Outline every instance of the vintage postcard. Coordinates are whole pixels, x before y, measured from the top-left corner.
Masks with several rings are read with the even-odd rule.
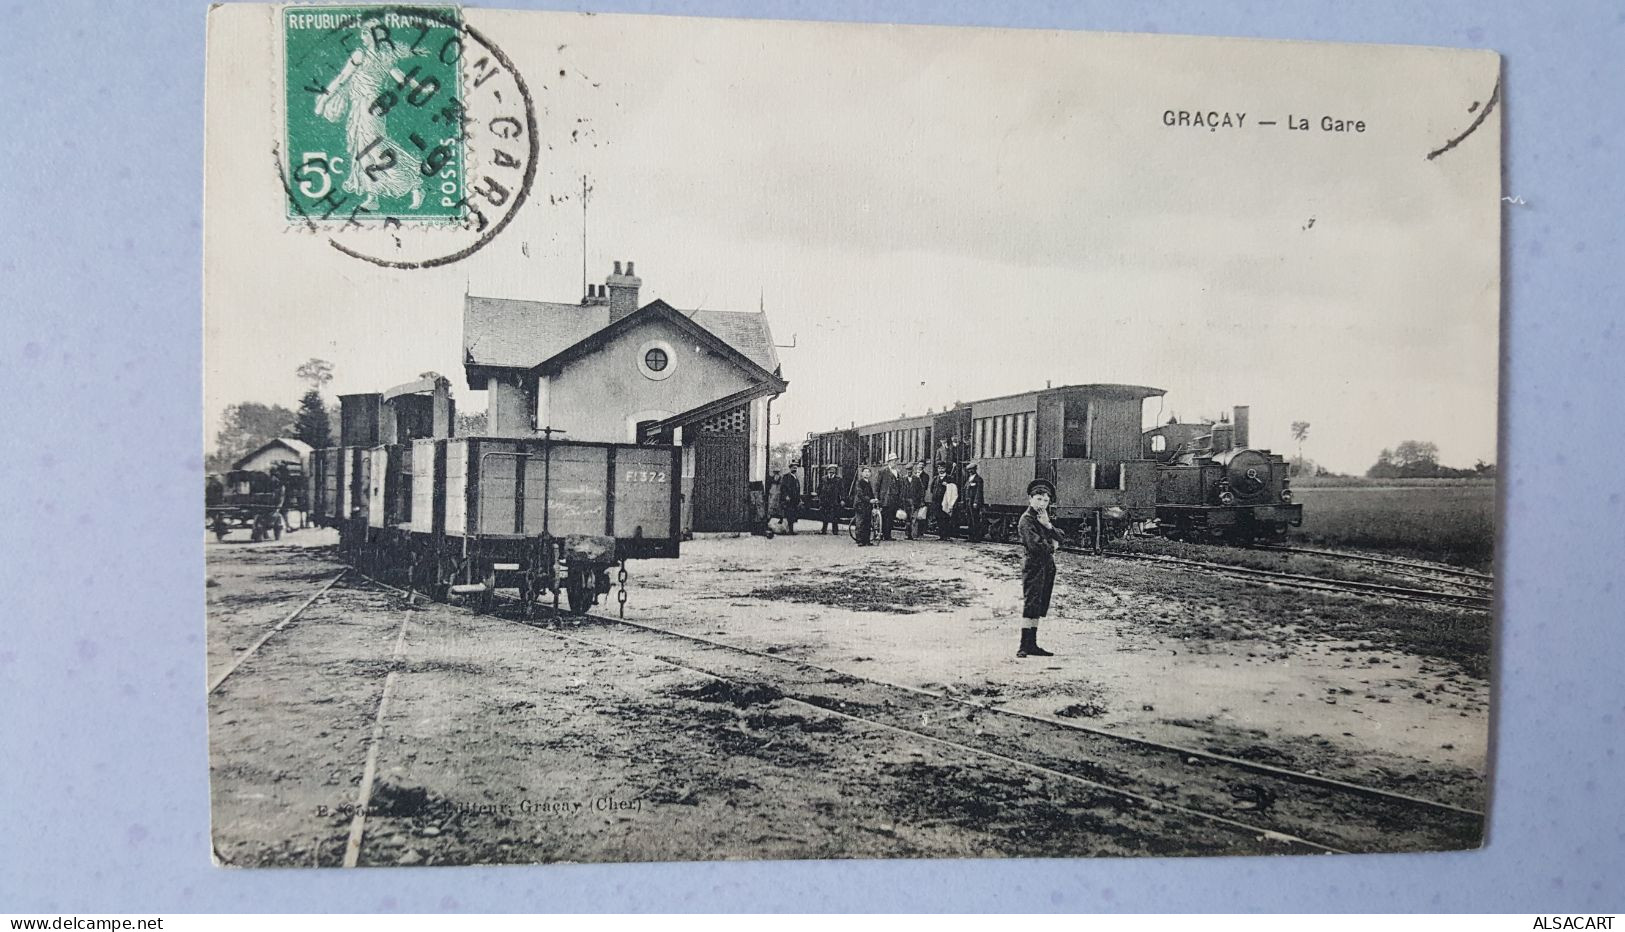
[[[1319,854],[1471,849],[1485,837],[1493,632],[1501,197],[1500,58],[1486,51],[1069,32],[514,12],[455,6],[225,4],[209,10],[205,174],[206,607],[213,858],[223,866],[315,867],[733,859]]]

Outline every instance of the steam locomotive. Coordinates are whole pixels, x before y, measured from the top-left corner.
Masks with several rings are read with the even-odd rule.
[[[1144,456],[1157,461],[1156,514],[1159,530],[1167,536],[1193,541],[1216,540],[1242,544],[1285,540],[1289,527],[1302,526],[1302,505],[1293,503],[1289,467],[1281,455],[1249,447],[1250,412],[1248,406],[1235,406],[1232,419],[1184,424],[1173,421],[1144,432]]]

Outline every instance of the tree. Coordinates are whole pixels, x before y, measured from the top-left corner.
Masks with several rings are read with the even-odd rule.
[[[1395,448],[1393,459],[1402,476],[1411,477],[1424,477],[1437,475],[1439,470],[1437,445],[1431,442],[1406,440]]]
[[[799,445],[788,442],[779,442],[771,444],[770,457],[770,466],[782,471],[792,462],[796,461],[799,456]]]
[[[1376,463],[1365,474],[1373,478],[1430,478],[1468,474],[1463,470],[1452,470],[1441,467],[1438,461],[1438,446],[1433,442],[1407,440],[1392,449],[1382,450]]]
[[[296,369],[297,377],[309,383],[313,389],[319,392],[333,377],[333,364],[328,361],[313,357]]]
[[[1303,444],[1307,437],[1311,424],[1306,421],[1294,421],[1291,425],[1292,435],[1298,446],[1298,472],[1302,474],[1304,465],[1303,450]]]
[[[302,396],[293,427],[293,436],[316,449],[326,448],[332,445],[331,424],[326,406],[318,390],[313,387]]]
[[[1397,467],[1394,462],[1394,454],[1392,450],[1386,448],[1381,451],[1375,464],[1367,470],[1366,475],[1371,478],[1392,478],[1398,475]]]
[[[273,439],[291,434],[296,417],[295,412],[280,405],[265,405],[254,401],[228,405],[222,415],[221,424],[216,437],[216,452],[207,465],[211,471],[222,471],[230,467],[231,463]]]

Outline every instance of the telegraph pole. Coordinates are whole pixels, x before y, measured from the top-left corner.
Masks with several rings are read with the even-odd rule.
[[[590,190],[587,175],[583,174],[582,179],[581,201],[583,214],[582,225],[582,278],[581,293],[585,296],[587,287],[587,263],[588,234],[587,215],[588,199]]]

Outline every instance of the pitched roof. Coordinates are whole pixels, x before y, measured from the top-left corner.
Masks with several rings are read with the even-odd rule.
[[[553,374],[572,361],[596,350],[614,337],[651,319],[664,319],[710,345],[711,349],[726,357],[778,391],[783,391],[786,385],[776,370],[776,356],[766,360],[774,363],[775,369],[768,368],[695,318],[657,299],[625,317],[593,333],[536,364],[531,371],[536,374]],[[766,330],[765,315],[726,315],[764,317],[758,330],[750,331],[743,327],[735,327],[736,338],[742,333],[753,339],[765,338],[768,353],[772,351],[771,334]],[[752,344],[757,353],[761,354],[761,344]]]
[[[766,314],[759,312],[740,312],[716,310],[698,310],[690,311],[678,309],[683,314],[707,329],[768,372],[777,372],[780,365]]]
[[[465,366],[530,369],[610,325],[608,305],[588,305],[470,296],[466,297],[463,333]],[[769,373],[776,373],[780,366],[766,314],[758,312],[703,310],[677,310]]]
[[[585,305],[483,297],[470,295],[466,298],[463,333],[465,365],[527,369],[608,325],[609,309],[607,305]]]
[[[303,459],[307,457],[312,453],[313,449],[309,444],[295,438],[274,438],[235,461],[232,466],[233,470],[240,469],[242,465],[269,448],[279,445],[286,447]]]

